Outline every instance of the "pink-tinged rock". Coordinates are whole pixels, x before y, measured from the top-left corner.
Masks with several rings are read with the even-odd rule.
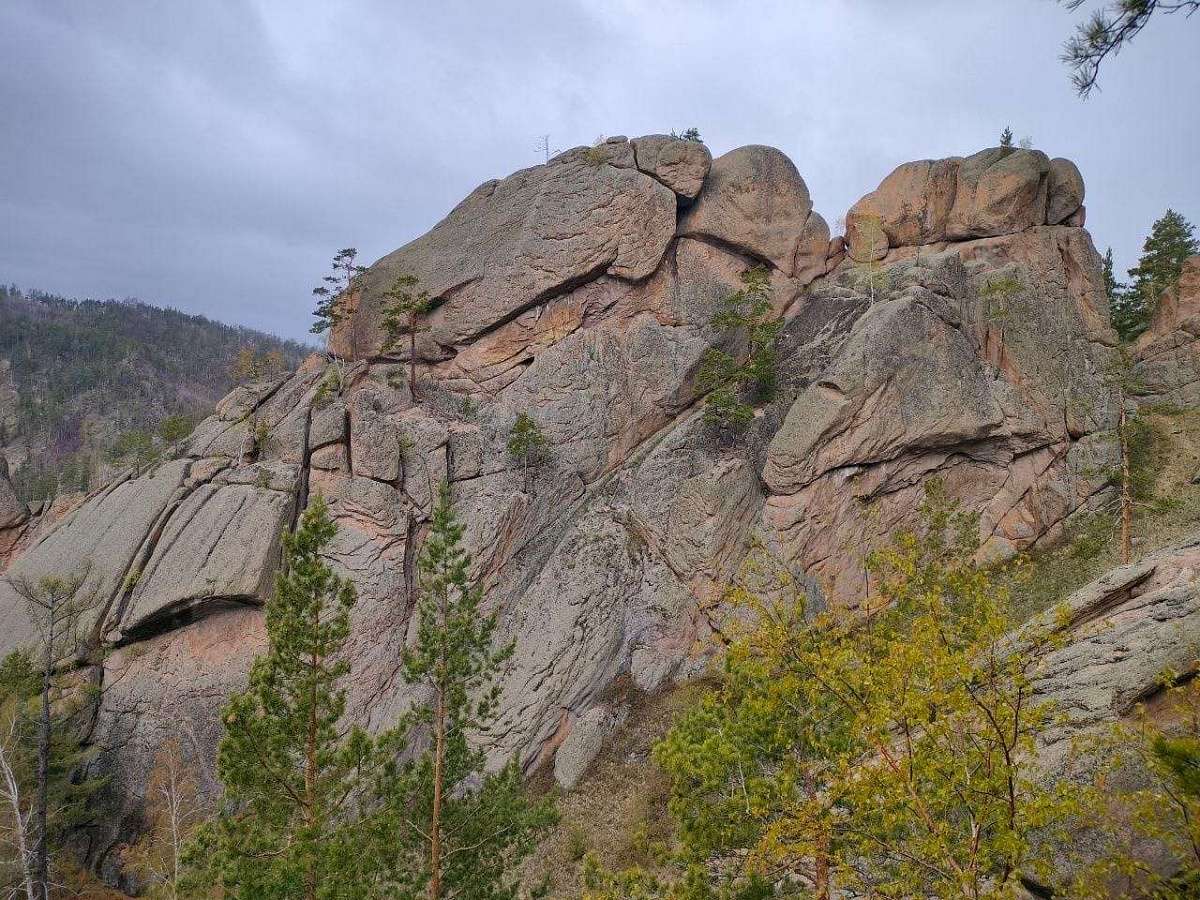
[[[1184,261],[1179,282],[1160,296],[1149,326],[1135,344],[1135,374],[1139,382],[1139,392],[1147,403],[1167,402],[1186,407],[1200,404],[1200,256],[1193,256]]]
[[[1114,399],[1104,383],[1083,374],[1108,364],[1115,341],[1106,321],[1099,257],[1082,230],[1042,226],[1017,234],[952,245],[945,251],[888,255],[881,268],[891,284],[882,298],[863,298],[856,312],[846,311],[838,349],[828,364],[805,376],[809,386],[798,395],[768,447],[762,478],[769,492],[763,511],[764,530],[788,564],[817,578],[829,599],[856,604],[866,588],[861,563],[865,553],[882,544],[919,503],[924,481],[938,476],[964,505],[981,513],[981,535],[989,554],[1006,555],[1054,536],[1063,518],[1105,485],[1100,473],[1112,458],[1111,440],[1102,438],[1111,426]],[[1020,312],[999,323],[978,299],[978,289],[1000,273],[1011,274],[1028,287],[1014,302]],[[835,286],[812,295],[798,323],[822,308],[851,303]]]
[[[638,169],[659,181],[683,198],[692,199],[698,195],[712,165],[711,153],[705,145],[698,141],[683,140],[664,135],[652,135],[633,139],[631,143],[635,151]]]
[[[1047,185],[1050,161],[1044,153],[1034,150],[993,148],[963,159],[958,168],[954,201],[946,223],[945,236],[949,241],[1010,234],[1046,223]]]
[[[830,229],[824,218],[814,210],[810,215],[797,245],[792,275],[795,280],[803,285],[807,285],[825,273],[830,241]]]
[[[678,235],[711,238],[768,262],[785,275],[792,276],[795,270],[796,254],[812,209],[812,203],[807,186],[791,160],[776,148],[754,145],[736,149],[717,158],[695,204],[680,217]]]
[[[480,186],[427,234],[376,262],[367,273],[363,298],[354,298],[350,316],[334,332],[332,346],[339,354],[360,358],[378,355],[383,350],[382,297],[399,274],[412,274],[439,304],[427,319],[433,343],[447,347],[472,340],[515,315],[580,282],[605,273],[630,280],[645,278],[656,269],[675,231],[676,196],[668,187],[633,167],[634,154],[630,144],[618,142],[568,151],[550,162]],[[398,355],[407,353],[406,345],[393,351]]]
[[[1082,209],[1085,196],[1085,186],[1083,178],[1075,163],[1065,158],[1055,158],[1050,161],[1047,190],[1048,194],[1046,224],[1053,225],[1067,223],[1077,213]],[[1081,221],[1078,227],[1082,227]]]
[[[889,247],[909,246],[937,242],[945,239],[946,225],[956,194],[959,166],[962,161],[958,157],[939,160],[924,160],[902,164],[886,177],[877,189],[857,202],[846,215],[846,239],[851,257],[860,262],[882,259]]]
[[[213,610],[211,615],[106,654],[92,742],[101,752],[95,762],[97,773],[110,778],[92,802],[97,812],[94,828],[89,830],[89,857],[108,878],[117,875],[122,864],[120,854],[123,843],[135,838],[155,758],[169,740],[175,740],[204,802],[215,802],[222,788],[215,776],[216,749],[225,730],[219,714],[230,695],[245,688],[252,660],[267,649],[266,632],[262,609],[235,605]]]

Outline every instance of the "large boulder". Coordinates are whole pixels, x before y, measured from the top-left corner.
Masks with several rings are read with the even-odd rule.
[[[797,243],[792,272],[792,277],[802,284],[809,284],[826,273],[831,241],[830,228],[823,216],[814,210],[809,216],[804,228]]]
[[[77,602],[87,606],[83,621],[84,631],[104,622],[114,604],[128,586],[129,575],[136,570],[143,547],[164,515],[186,495],[189,461],[172,461],[138,479],[127,476],[108,487],[72,513],[11,565],[0,585],[0,652],[5,652],[31,639],[35,634],[13,583],[35,584],[46,576],[81,579]]]
[[[675,230],[676,196],[670,188],[633,167],[634,153],[626,142],[570,150],[550,162],[480,186],[427,234],[381,259],[368,269],[363,296],[354,298],[351,316],[334,331],[333,346],[340,354],[354,358],[374,357],[383,351],[382,296],[401,273],[415,276],[439,305],[430,318],[431,336],[437,346],[453,347],[579,283],[605,273],[630,280],[644,279],[658,267]]]
[[[710,174],[695,204],[680,217],[678,235],[710,238],[769,263],[788,277],[794,275],[797,255],[813,205],[807,186],[791,160],[775,148],[753,145],[731,151],[714,160]]]
[[[1066,598],[1068,642],[1048,654],[1039,672],[1039,694],[1056,704],[1062,715],[1041,739],[1040,765],[1052,771],[1071,763],[1072,740],[1081,733],[1107,726],[1162,689],[1161,677],[1168,671],[1187,672],[1196,661],[1197,648],[1193,638],[1200,633],[1200,594],[1195,577],[1200,573],[1200,534],[1180,544],[1154,553],[1141,561],[1115,568]],[[1042,616],[1041,624],[1049,628],[1062,614],[1056,609]]]
[[[846,215],[846,238],[852,258],[860,262],[882,259],[889,248],[933,243],[945,240],[947,220],[955,200],[960,157],[938,160],[924,160],[902,164],[887,176],[877,189],[859,200]]]
[[[681,197],[687,199],[694,199],[698,194],[710,170],[712,163],[711,151],[700,141],[685,140],[663,135],[651,135],[632,140],[637,168],[661,182]]]
[[[1046,224],[1054,225],[1067,223],[1071,218],[1081,211],[1085,197],[1085,185],[1078,167],[1070,159],[1056,158],[1050,161],[1047,190],[1048,196],[1047,204]]]
[[[1041,151],[1009,148],[992,148],[970,156],[904,163],[887,176],[877,189],[860,199],[846,215],[846,241],[850,258],[859,263],[882,260],[890,249],[1009,235],[1043,224],[1081,226],[1084,183],[1076,165],[1065,159],[1050,160]]]
[[[163,619],[184,615],[192,605],[222,602],[264,603],[278,562],[280,535],[291,517],[297,473],[283,466],[278,474],[261,467],[221,474],[212,481],[198,484],[166,520],[143,566],[133,571],[130,597],[119,621],[123,636],[153,627],[162,627]]]
[[[1047,181],[1050,165],[1048,157],[1041,151],[1005,148],[996,148],[978,153],[964,159],[958,168],[955,198],[946,223],[946,238],[955,240],[1011,234],[1046,222]]]

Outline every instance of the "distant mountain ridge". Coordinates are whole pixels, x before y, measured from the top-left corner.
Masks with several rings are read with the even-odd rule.
[[[110,452],[123,433],[152,432],[169,415],[199,421],[234,386],[233,364],[239,352],[251,347],[260,354],[276,352],[289,369],[312,349],[294,341],[135,300],[78,300],[12,286],[0,286],[0,453],[7,458],[16,488],[25,500],[36,501],[59,493],[96,487],[111,470]]]

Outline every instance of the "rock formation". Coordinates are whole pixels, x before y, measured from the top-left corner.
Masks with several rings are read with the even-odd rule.
[[[1145,402],[1161,402],[1184,406],[1193,406],[1200,402],[1200,256],[1193,256],[1184,261],[1181,277],[1176,285],[1164,292],[1158,301],[1149,327],[1138,339],[1134,349],[1135,390]]]
[[[185,732],[200,759],[210,760],[219,731],[215,713],[264,643],[262,613],[283,532],[317,491],[327,499],[340,530],[332,561],[356,582],[348,714],[370,728],[387,727],[411,701],[400,678],[399,649],[410,636],[415,569],[436,484],[448,479],[474,555],[474,573],[516,647],[490,749],[495,761],[516,754],[528,771],[551,762],[565,783],[578,777],[617,716],[604,694],[618,676],[649,692],[703,671],[712,606],[752,545],[766,548],[830,603],[856,603],[864,593],[863,558],[912,516],[924,481],[935,475],[980,516],[986,552],[1001,555],[1052,540],[1073,514],[1097,502],[1112,455],[1113,398],[1102,377],[1115,351],[1107,321],[1100,260],[1079,221],[1084,186],[1072,164],[1032,151],[988,150],[974,157],[903,165],[848,215],[848,259],[791,161],[772,147],[745,146],[713,160],[701,144],[652,135],[570,150],[546,163],[479,187],[430,232],[373,264],[332,342],[341,362],[313,356],[293,376],[238,388],[195,430],[178,457],[137,478],[128,473],[61,518],[12,562],[10,573],[31,576],[90,564],[88,588],[98,595],[94,634],[115,651],[94,662],[105,685],[92,732],[110,782],[111,825],[93,835],[92,859],[113,874],[117,845],[138,833],[145,770],[166,733]],[[706,348],[737,345],[709,321],[747,267],[768,265],[775,313],[781,318],[779,393],[732,442],[704,423],[695,374]],[[414,274],[437,301],[417,338],[417,390],[407,383],[408,340],[387,346],[381,297],[399,274]],[[526,491],[519,464],[505,453],[509,430],[521,411],[537,419],[551,450]],[[0,581],[0,643],[10,648],[27,634],[12,594]],[[998,301],[989,284],[1018,284]]]
[[[851,258],[861,262],[883,258],[889,248],[1013,234],[1040,225],[1081,224],[1085,184],[1076,166],[1067,159],[1050,159],[1040,151],[1011,148],[991,148],[971,156],[912,162],[899,166],[877,188],[854,205],[846,216],[846,237]]]

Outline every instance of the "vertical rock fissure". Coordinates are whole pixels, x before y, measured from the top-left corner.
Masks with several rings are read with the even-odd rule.
[[[296,494],[296,499],[289,525],[289,531],[294,533],[298,525],[299,517],[307,506],[309,497],[312,448],[310,447],[311,441],[312,409],[311,404],[306,411],[305,422],[302,440],[301,458],[302,462]],[[347,447],[350,445],[347,439]]]

